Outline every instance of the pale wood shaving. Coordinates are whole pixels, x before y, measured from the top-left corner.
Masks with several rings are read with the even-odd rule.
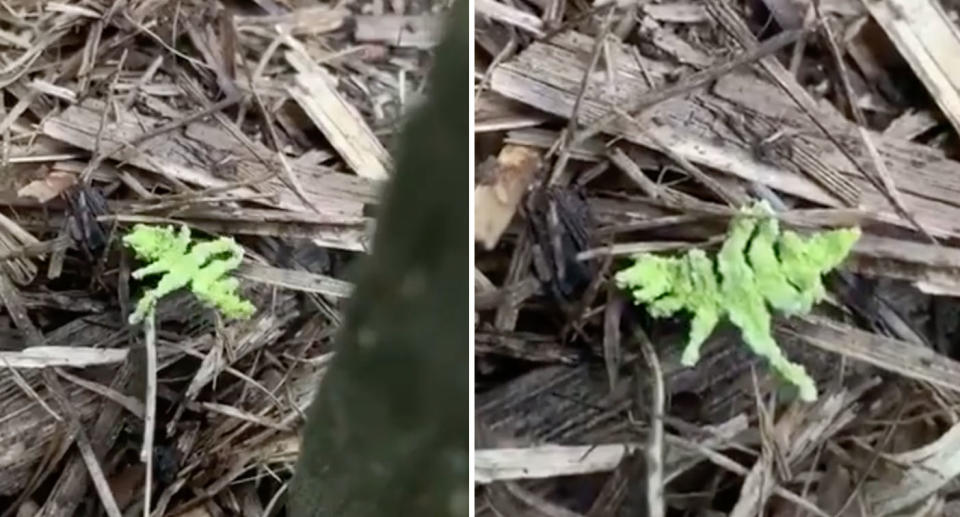
[[[0,351],[0,362],[4,362],[12,368],[45,368],[57,366],[72,367],[83,367],[115,363],[125,360],[127,355],[127,350],[121,349],[102,349],[79,347],[49,346],[33,346],[17,352]]]
[[[347,298],[352,294],[353,288],[352,284],[338,279],[319,274],[252,264],[246,264],[238,270],[237,275],[252,281],[259,282],[292,290],[317,293],[337,298]]]

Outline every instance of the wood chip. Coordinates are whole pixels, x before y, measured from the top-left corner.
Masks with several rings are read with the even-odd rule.
[[[816,203],[835,207],[840,205],[833,196],[786,160],[777,166],[757,157],[752,146],[732,132],[726,132],[727,120],[714,109],[707,109],[704,104],[718,102],[730,114],[748,120],[762,118],[774,126],[788,124],[804,134],[799,140],[808,153],[830,169],[838,172],[861,192],[861,209],[875,214],[884,221],[910,228],[890,207],[884,196],[863,179],[836,147],[820,134],[794,102],[776,86],[749,75],[734,72],[721,78],[711,92],[697,91],[692,99],[674,98],[651,108],[639,119],[649,133],[654,133],[674,151],[687,159]],[[495,92],[559,116],[569,116],[576,96],[578,79],[586,65],[591,41],[580,34],[560,34],[549,42],[536,42],[515,59],[500,66],[492,75],[491,86]],[[960,236],[960,210],[953,201],[960,193],[960,165],[923,146],[883,137],[874,137],[878,149],[904,199],[904,203],[922,225],[935,235]],[[588,123],[604,116],[611,104],[626,104],[649,89],[638,66],[631,60],[621,58],[616,60],[618,89],[615,97],[598,89],[588,91],[580,110],[581,119]],[[627,140],[655,149],[658,145],[628,124],[614,124],[611,131]],[[841,137],[859,139],[855,126],[828,116],[824,123]],[[614,51],[626,57],[626,50]]]
[[[486,484],[498,481],[526,479],[540,479],[558,476],[579,475],[611,471],[618,465],[625,455],[643,448],[643,443],[618,444],[594,446],[588,445],[578,446],[544,445],[528,448],[479,449],[475,453],[475,481],[480,484]]]
[[[126,359],[128,351],[124,349],[104,349],[81,347],[55,346],[36,346],[27,348],[17,352],[0,351],[0,362],[15,368],[44,368],[56,366],[69,367],[81,367],[117,363]]]
[[[392,160],[389,154],[353,105],[337,91],[334,85],[335,80],[325,71],[296,52],[288,51],[285,55],[286,59],[297,71],[294,85],[288,86],[287,90],[340,154],[354,172],[361,177],[377,180],[386,180],[393,167]]]
[[[645,39],[681,63],[693,65],[699,68],[707,67],[713,63],[713,58],[703,51],[693,46],[679,36],[671,29],[662,27],[651,18],[644,21],[640,28]]]
[[[322,294],[337,298],[347,298],[352,294],[353,284],[327,276],[313,273],[253,264],[243,264],[236,272],[237,276],[253,281],[281,287],[292,290]]]
[[[281,14],[250,15],[234,15],[234,22],[239,32],[250,31],[254,28],[261,27],[287,32],[292,35],[301,35],[320,34],[334,31],[342,27],[351,13],[345,8],[333,8],[327,5],[316,5],[318,6],[305,7]]]
[[[434,15],[382,15],[380,16],[358,16],[354,18],[355,26],[354,36],[357,41],[379,43],[401,48],[407,47],[412,48],[428,49],[433,47],[437,44],[442,33],[442,25],[443,19]]]
[[[912,140],[929,130],[937,126],[939,122],[928,110],[909,110],[892,121],[883,132],[882,136],[907,141]]]
[[[953,391],[960,392],[960,363],[935,352],[929,348],[875,334],[818,317],[809,316],[801,318],[793,318],[778,325],[778,331],[799,338],[805,342],[827,351],[839,354],[918,381],[931,383]]]
[[[44,178],[33,181],[18,190],[16,194],[20,197],[32,197],[42,204],[54,199],[66,190],[76,184],[77,180],[77,176],[73,173],[57,171],[50,171]]]
[[[882,28],[923,83],[956,131],[960,134],[960,79],[954,71],[960,69],[960,32],[937,0],[881,0],[871,1],[861,0],[872,16]]]
[[[514,145],[505,145],[498,155],[492,183],[477,185],[474,190],[474,226],[475,240],[481,242],[488,250],[494,248],[511,221],[522,197],[533,180],[541,162],[541,153],[537,150],[529,147]]]
[[[701,23],[709,20],[708,14],[705,8],[701,5],[695,2],[665,2],[667,3],[649,4],[642,5],[642,10],[654,19],[662,22],[679,23]]]
[[[954,424],[934,442],[917,449],[890,455],[889,460],[905,465],[909,465],[899,481],[894,483],[883,479],[867,483],[865,489],[865,498],[871,506],[871,514],[879,516],[893,515],[924,500],[945,486],[960,473],[960,424]]]

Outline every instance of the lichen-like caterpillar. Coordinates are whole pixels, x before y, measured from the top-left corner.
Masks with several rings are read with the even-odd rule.
[[[164,274],[155,288],[147,290],[138,302],[136,310],[130,317],[130,324],[138,323],[153,310],[158,300],[171,292],[187,286],[205,304],[220,310],[226,317],[245,318],[255,313],[255,306],[235,293],[240,283],[226,274],[241,264],[244,250],[231,238],[223,237],[211,241],[191,242],[189,227],[182,225],[178,234],[172,227],[161,227],[138,224],[123,239],[124,244],[132,248],[139,259],[146,261],[147,265],[133,272],[132,276],[137,279],[150,275]]]
[[[683,365],[692,366],[698,361],[701,346],[724,315],[740,329],[745,342],[753,352],[767,359],[774,371],[798,388],[801,400],[814,401],[817,395],[815,384],[803,367],[788,360],[772,337],[770,306],[788,315],[804,314],[825,297],[822,276],[839,265],[848,254],[861,234],[858,227],[816,233],[805,238],[791,231],[782,231],[768,204],[761,202],[743,210],[731,222],[726,240],[716,257],[716,274],[713,261],[702,250],[694,249],[679,257],[665,257],[646,253],[635,256],[633,265],[616,273],[615,280],[619,286],[630,290],[636,302],[645,304],[653,317],[666,317],[682,310],[693,314],[688,340],[681,358]]]

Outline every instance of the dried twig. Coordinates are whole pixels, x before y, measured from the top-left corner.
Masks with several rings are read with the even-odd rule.
[[[662,372],[656,351],[649,339],[643,331],[638,329],[637,333],[643,355],[649,369],[651,389],[649,430],[645,447],[647,480],[646,487],[646,503],[647,515],[651,517],[661,517],[665,516],[664,497],[664,432],[663,428],[665,393]],[[637,368],[636,383],[640,382],[639,368]]]

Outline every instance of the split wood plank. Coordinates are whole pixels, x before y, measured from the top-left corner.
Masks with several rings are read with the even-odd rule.
[[[20,388],[14,378],[5,367],[0,366],[5,371],[0,377],[0,414],[17,416],[7,420],[0,430],[0,485],[0,494],[5,496],[14,495],[24,488],[38,464],[48,454],[52,441],[59,438],[63,423],[57,422],[51,414]],[[79,318],[46,334],[48,346],[78,348],[98,347],[103,350],[123,350],[117,347],[126,346],[126,330],[118,331],[116,314]],[[91,422],[101,405],[102,397],[94,392],[69,382],[64,388],[73,407],[82,421]],[[44,389],[41,370],[26,369],[19,372],[24,380],[35,390],[42,393]]]
[[[635,439],[628,425],[616,417],[631,406],[630,378],[620,377],[614,391],[610,391],[604,365],[582,364],[577,366],[547,366],[535,369],[509,382],[478,395],[476,403],[477,422],[503,442],[495,442],[501,446],[523,446],[548,443],[565,444],[600,443],[618,443]],[[681,366],[679,359],[685,334],[669,335],[664,342],[665,356],[661,358],[665,385],[671,396],[687,391],[698,395],[702,401],[700,417],[707,424],[719,424],[735,414],[751,410],[755,404],[751,386],[741,386],[744,373],[749,381],[750,369],[760,364],[760,359],[742,346],[739,334],[732,332],[718,332],[708,338],[700,361],[692,368]],[[808,347],[792,342],[781,343],[790,358],[806,357]],[[830,369],[824,369],[824,383],[830,374]],[[813,376],[821,377],[821,371],[813,371]]]
[[[926,243],[906,241],[901,239],[865,234],[857,241],[854,250],[854,254],[859,254],[881,260],[894,260],[910,264],[916,268],[951,268],[960,270],[960,249],[944,246],[939,246]]]
[[[375,180],[386,180],[393,167],[392,158],[358,111],[348,100],[337,91],[334,78],[320,67],[297,52],[289,51],[285,53],[286,60],[297,70],[294,84],[287,87],[288,92],[301,107],[329,141],[332,147],[337,150],[349,167],[359,176]]]
[[[513,6],[502,3],[495,0],[475,0],[475,9],[477,14],[518,28],[527,32],[537,37],[543,36],[543,31],[544,27],[543,22],[540,18],[530,13]]]
[[[826,166],[840,173],[861,191],[861,208],[888,223],[907,227],[882,195],[856,171],[854,165],[810,121],[778,87],[748,72],[735,72],[721,78],[715,86],[702,88],[683,98],[672,98],[649,109],[638,120],[643,131],[627,121],[615,121],[604,131],[649,148],[658,149],[655,140],[666,142],[672,151],[689,160],[822,205],[840,207],[836,199],[813,180],[788,156],[757,156],[756,145],[768,135],[762,129],[782,128],[794,146],[816,160],[803,166]],[[569,31],[546,42],[537,42],[492,72],[491,87],[494,92],[558,116],[570,117],[592,44],[590,37]],[[936,236],[960,236],[960,207],[954,202],[960,195],[960,164],[924,146],[876,135],[875,140],[908,209]],[[610,44],[610,63],[615,64],[612,81],[590,81],[579,110],[580,123],[587,125],[602,118],[613,106],[626,104],[649,89],[639,64],[626,44]],[[853,124],[827,116],[824,124],[856,154],[857,129]],[[642,67],[662,85],[669,66],[648,60]],[[746,138],[734,126],[741,123],[755,138]],[[869,167],[868,158],[860,155],[864,167]]]
[[[352,293],[354,287],[351,283],[328,276],[310,272],[287,269],[249,263],[241,265],[236,272],[237,276],[253,281],[281,287],[292,290],[317,293],[338,298],[348,298]]]
[[[485,89],[476,100],[474,108],[474,133],[495,132],[513,129],[535,127],[551,119],[549,116],[523,105],[504,98]]]
[[[767,55],[758,62],[776,85],[780,87],[783,91],[811,121],[819,129],[823,132],[822,121],[834,118],[842,120],[842,115],[828,102],[823,101],[819,103],[794,79],[794,74],[789,71],[773,56]],[[795,159],[797,164],[819,184],[850,206],[857,205],[861,192],[836,170],[823,164],[814,153],[798,144],[799,153]],[[708,10],[716,21],[745,49],[749,51],[762,45],[738,13],[724,0],[707,0]],[[777,128],[760,128],[760,132],[766,135],[774,134]],[[831,134],[826,135],[831,142],[836,143]],[[856,168],[863,175],[863,168]]]
[[[149,139],[135,148],[124,144],[163,124],[159,121],[139,113],[118,109],[116,119],[108,122],[103,128],[101,149],[108,152],[119,147],[113,158],[172,179],[204,188],[224,187],[236,182],[249,181],[267,177],[281,166],[273,160],[274,153],[254,142],[252,150],[240,144],[225,130],[199,122],[193,122],[178,130],[168,132]],[[344,225],[353,225],[362,218],[364,205],[376,202],[382,182],[333,171],[319,166],[304,166],[293,164],[293,170],[301,180],[308,198],[319,211],[319,215],[331,222],[342,220]],[[96,150],[103,102],[88,98],[83,104],[72,106],[41,124],[41,132],[51,138],[91,152]],[[296,212],[312,212],[277,176],[249,187],[233,189],[224,194],[240,197],[271,193],[276,198],[265,202],[268,206]],[[357,233],[338,230],[327,232],[320,231],[312,237],[318,245],[355,251],[365,250],[368,244],[357,239]]]
[[[871,15],[885,32],[928,90],[956,131],[960,134],[960,77],[956,72],[960,67],[960,32],[945,12],[937,0],[861,0]]]

